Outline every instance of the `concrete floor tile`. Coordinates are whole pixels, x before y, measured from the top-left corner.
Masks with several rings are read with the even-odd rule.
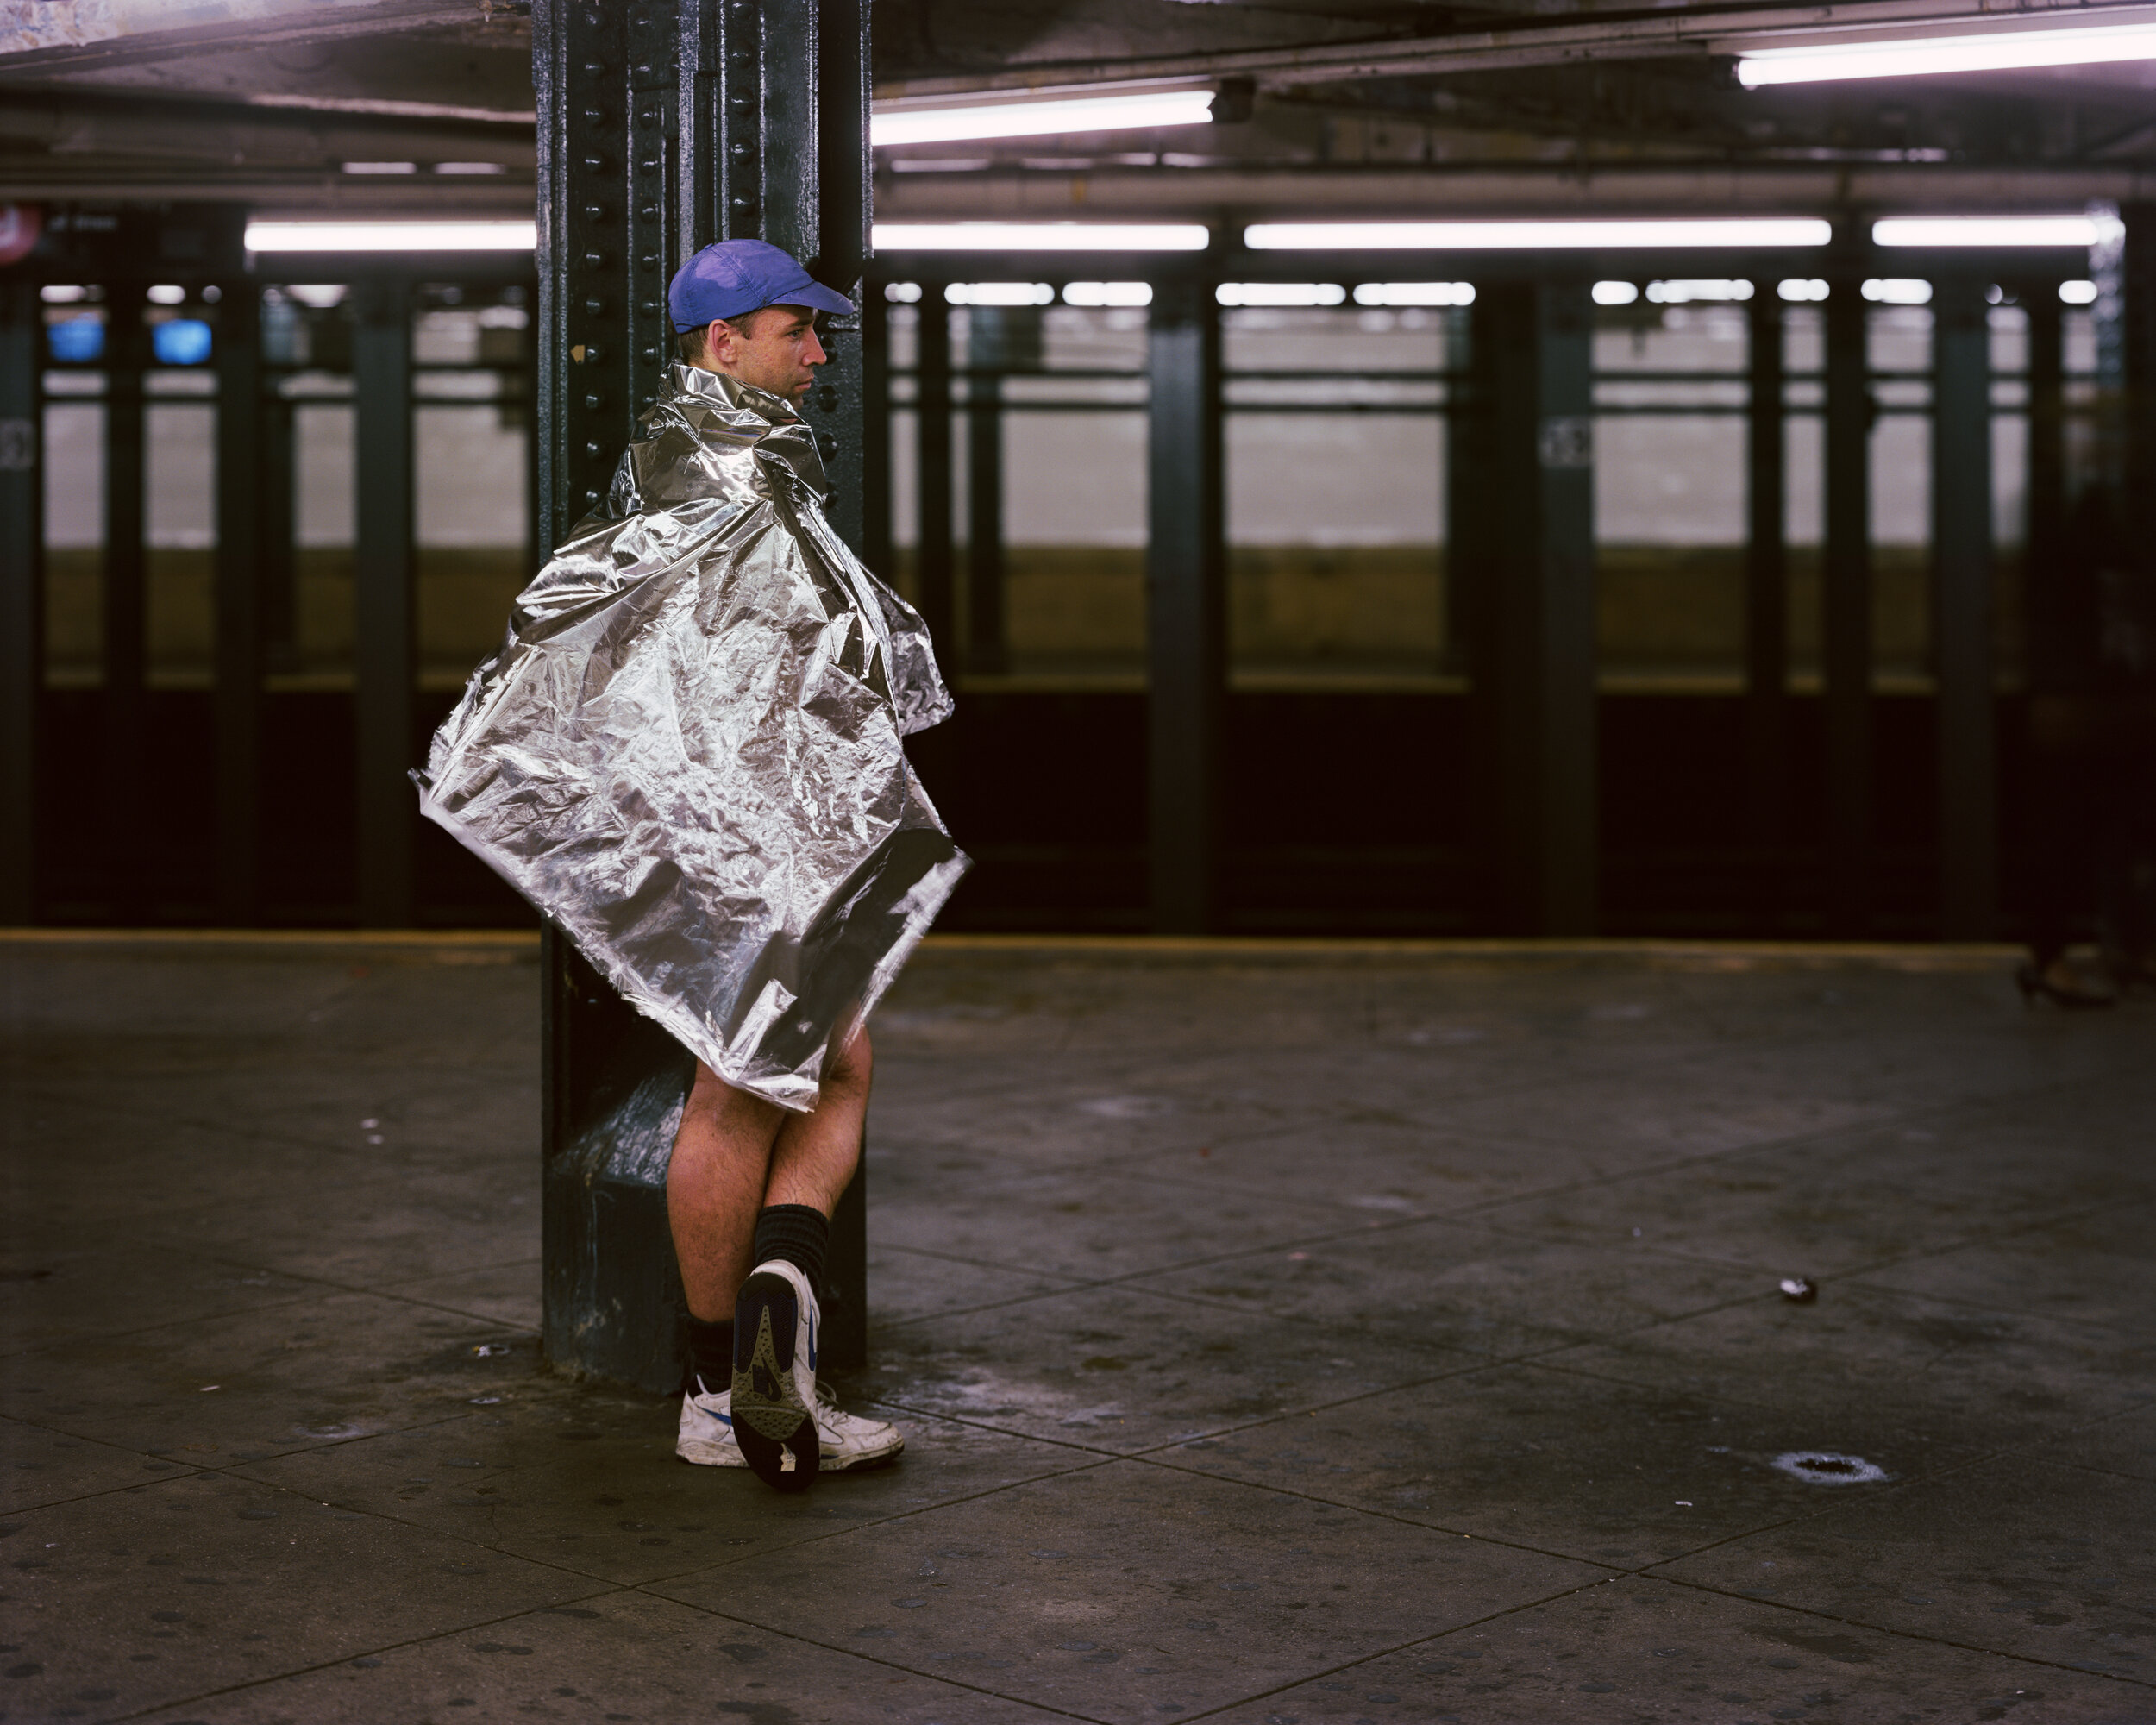
[[[2000,1119],[2019,1135],[2031,1126],[2042,1129],[2063,1118],[2071,1119],[2077,1133],[2090,1143],[2129,1151],[2146,1147],[2148,1121],[2156,1112],[2156,1076],[2151,1073],[2145,1044],[2122,1052],[2119,1064],[2096,1079],[2019,1099],[1999,1110]]]
[[[1071,966],[1052,977],[1041,967],[930,976],[917,957],[876,1009],[870,1026],[880,1055],[903,1067],[937,1066],[963,1078],[968,1088],[990,1088],[984,1081],[1022,1077],[1039,1063],[1058,1077],[1079,1069],[1106,1069],[1165,1048],[1210,1047],[1220,1031],[1219,979],[1194,976],[1157,994],[1129,988],[1127,982],[1081,975],[1091,966]],[[1258,1026],[1253,1033],[1264,1037],[1272,1026]]]
[[[22,1046],[35,1047],[38,1065],[80,1057],[85,1064],[107,1063],[133,1050],[157,1058],[167,1038],[203,1038],[225,1044],[283,1031],[347,997],[354,986],[345,965],[316,957],[235,960],[137,948],[99,953],[79,949],[63,953],[12,946],[0,956],[0,983]]]
[[[136,1226],[143,1239],[220,1258],[348,1287],[385,1289],[467,1270],[528,1263],[540,1250],[540,1171],[536,1159],[517,1171],[408,1172],[334,1190],[266,1196],[244,1206],[224,1203]]]
[[[911,1063],[925,1064],[943,1058],[954,1065],[978,1068],[978,1051],[991,1048],[1000,1054],[1028,1053],[1062,1044],[1069,1014],[1063,1004],[1037,991],[1023,992],[1009,987],[971,988],[960,995],[937,988],[911,966],[898,979],[872,1014],[869,1027],[880,1055],[887,1051]]]
[[[0,1360],[0,1413],[78,1436],[213,1466],[424,1424],[468,1412],[475,1395],[545,1400],[561,1395],[567,1386],[536,1373],[535,1341],[481,1320],[367,1294],[322,1294],[310,1300],[217,1319],[59,1345]]]
[[[1812,1414],[1829,1420],[1865,1419],[1938,1442],[2002,1447],[2044,1440],[2147,1401],[2156,1345],[2147,1335],[2069,1325],[2031,1314],[1987,1311],[1852,1283],[1828,1285],[1812,1306],[1774,1300],[1750,1302],[1546,1357],[1545,1363],[1645,1385]]]
[[[1125,1453],[1466,1369],[1474,1358],[1455,1351],[1378,1339],[1344,1326],[1282,1326],[1269,1319],[1125,1287],[1087,1289],[881,1329],[862,1389],[881,1402],[1108,1452]]]
[[[1426,1028],[1395,1028],[1388,1033],[1335,1031],[1332,1042],[1283,1051],[1225,1047],[1201,1058],[1161,1063],[1154,1082],[1168,1097],[1207,1096],[1292,1118],[1429,1127],[1476,1133],[1492,1126],[1506,1132],[1507,1099],[1591,1085],[1636,1066],[1653,1067],[1712,1046],[1711,1039],[1689,1035],[1673,1047],[1647,1054],[1598,1039],[1440,1023]]]
[[[1546,1070],[1596,1059],[1601,1050],[1632,1061],[1650,1051],[1689,1049],[1719,1038],[1713,1015],[1671,980],[1639,967],[1520,967],[1471,963],[1363,971],[1319,966],[1302,970],[1264,963],[1246,968],[1214,997],[1209,1055],[1265,1045],[1286,1055],[1323,1056],[1342,1070],[1365,1056],[1434,1063],[1448,1079],[1455,1060],[1504,1062],[1512,1052],[1530,1052]],[[1144,995],[1172,999],[1175,990],[1154,985]]]
[[[103,1078],[94,1087],[100,1105],[129,1114],[153,1131],[171,1121],[216,1132],[242,1120],[253,1132],[369,1160],[385,1170],[395,1170],[416,1157],[426,1164],[467,1169],[481,1163],[536,1164],[540,1143],[537,1073],[523,1062],[512,1068],[457,1064],[441,1071],[386,1055],[373,1064],[340,1057],[334,1051],[304,1045],[280,1047],[276,1063],[217,1066],[209,1063],[171,1074],[116,1073]],[[433,1027],[422,1025],[407,1033],[415,1042]]]
[[[1166,1099],[1216,1096],[1247,1109],[1269,1111],[1280,1119],[1307,1120],[1319,1129],[1335,1121],[1404,1125],[1447,1124],[1449,1109],[1480,1095],[1541,1081],[1559,1082],[1596,1070],[1590,1056],[1578,1051],[1552,1050],[1530,1039],[1502,1042],[1481,1032],[1454,1026],[1442,1031],[1443,1039],[1420,1045],[1400,1035],[1389,1039],[1355,1039],[1282,1051],[1217,1048],[1198,1058],[1157,1063],[1149,1076]]]
[[[139,1086],[154,1079],[184,1087],[189,1081],[249,1076],[270,1083],[273,1095],[287,1094],[295,1067],[342,1070],[360,1076],[400,1069],[438,1077],[481,1071],[536,1079],[538,997],[536,966],[523,969],[518,987],[506,992],[479,975],[486,967],[387,967],[324,994],[311,1005],[279,992],[271,965],[206,965],[192,978],[191,998],[145,1001],[136,991],[159,960],[139,961],[127,1003],[88,997],[73,1013],[53,1014],[36,984],[22,991],[14,1050],[22,1074],[41,1088],[110,1077]],[[335,973],[336,967],[308,961],[296,968]]]
[[[989,1157],[987,1168],[925,1168],[900,1157],[874,1175],[873,1226],[878,1243],[1013,1270],[1039,1271],[1075,1280],[1106,1279],[1200,1262],[1267,1241],[1286,1243],[1338,1227],[1338,1216],[1314,1214],[1307,1204],[1245,1192],[1225,1191],[1215,1202],[1194,1202],[1181,1191],[1170,1195],[1141,1173],[1125,1169],[1003,1170]]]
[[[661,1584],[654,1590],[710,1609],[863,1650],[900,1668],[950,1677],[1019,1699],[1108,1722],[1150,1721],[1218,1707],[1302,1675],[1579,1585],[1594,1570],[1271,1492],[1125,1461],[1056,1477]]]
[[[1044,1062],[1053,1064],[1054,1052],[1030,1047],[1015,1051],[1008,1059],[990,1061],[911,1048],[886,1031],[881,1011],[872,1025],[875,1060],[872,1106],[872,1148],[881,1130],[912,1110],[1030,1090]]]
[[[1987,1205],[2002,1218],[2018,1216],[2024,1226],[2079,1209],[2156,1201],[2156,1178],[2140,1165],[2141,1138],[2121,1138],[2109,1122],[2110,1085],[2098,1081],[2067,1095],[2030,1097],[1937,1113],[1915,1125],[1835,1134],[1802,1147],[1754,1152],[1732,1161],[1789,1166],[1801,1161],[1825,1182],[1865,1175],[1966,1205]]]
[[[2156,1402],[2136,1409],[2078,1428],[2042,1446],[2036,1453],[2045,1459],[2156,1481]]]
[[[1730,1047],[1668,1073],[1686,1088],[1707,1083],[1723,1095],[1767,1093],[1794,1098],[1816,1096],[1837,1107],[1860,1109],[1873,1117],[1901,1117],[1981,1103],[2009,1103],[2022,1095],[2102,1082],[2134,1069],[2145,1057],[2148,1032],[2138,1023],[2090,1028],[2086,1033],[2045,1035],[2017,1013],[2002,1008],[1971,1014],[1947,1008],[1921,1016],[1884,1015],[1837,1034]]]
[[[27,1513],[9,1539],[9,1716],[41,1721],[82,1716],[70,1703],[91,1703],[101,1719],[135,1712],[411,1639],[478,1624],[594,1591],[588,1579],[373,1516],[351,1515],[249,1481],[204,1472]]]
[[[95,1250],[53,1245],[43,1248],[0,1247],[0,1353],[10,1353],[69,1340],[145,1329],[178,1321],[198,1321],[317,1296],[320,1289],[304,1281],[197,1254],[115,1241]]]
[[[881,1222],[871,1203],[868,1279],[872,1338],[879,1327],[952,1312],[969,1310],[1078,1286],[1076,1278],[983,1265],[885,1243],[881,1237]]]
[[[2050,1226],[2021,1231],[2002,1239],[1915,1257],[1865,1272],[1858,1278],[1865,1285],[1896,1289],[1928,1297],[2129,1330],[2142,1328],[2156,1307],[2156,1206],[2113,1204]]]
[[[1656,1572],[1679,1581],[1757,1597],[1839,1619],[2134,1679],[2147,1684],[2147,1714],[2156,1716],[2156,1637],[2150,1607],[2156,1599],[2156,1556],[2148,1533],[2156,1524],[2156,1483],[2063,1466],[2028,1454],[1990,1458],[1965,1469],[1887,1489],[1846,1486],[1847,1505],[1670,1563]],[[1951,1554],[1940,1549],[1940,1527],[1958,1529]]]
[[[141,1484],[147,1478],[176,1472],[177,1464],[147,1458],[140,1452],[91,1441],[17,1420],[0,1418],[0,1513],[10,1513]]]
[[[390,1720],[636,1721],[653,1725],[718,1719],[762,1725],[852,1725],[867,1718],[910,1725],[1044,1725],[1061,1716],[640,1593],[619,1591],[417,1643],[384,1647],[374,1656],[265,1682],[153,1715],[163,1725],[191,1720],[217,1725],[377,1725]]]
[[[1669,1158],[1708,1154],[1816,1133],[1881,1116],[1888,1104],[1850,1098],[1803,1085],[1772,1082],[1730,1072],[1720,1054],[1674,1070],[1664,1063],[1639,1070],[1566,1079],[1558,1076],[1417,1109],[1429,1125],[1470,1135],[1488,1132],[1538,1140],[1565,1149],[1630,1157],[1634,1166],[1642,1154]]]
[[[1399,1389],[1152,1453],[1163,1464],[1297,1492],[1369,1511],[1612,1566],[1639,1569],[1746,1533],[1819,1513],[1834,1502],[1831,1491],[1775,1468],[1776,1457],[1808,1446],[1863,1453],[1902,1477],[1966,1462],[1979,1452],[1914,1440],[1872,1427],[1840,1425],[1610,1383],[1532,1365],[1495,1367]]]
[[[918,1161],[924,1152],[942,1158],[977,1158],[997,1169],[1076,1169],[1112,1159],[1149,1157],[1274,1131],[1310,1118],[1324,1103],[1256,1101],[1189,1089],[1174,1093],[1151,1072],[1127,1070],[1075,1083],[1040,1084],[982,1095],[941,1096],[895,1103],[879,1097],[873,1134],[879,1147],[896,1152],[902,1164]]]
[[[29,1250],[66,1243],[87,1247],[141,1221],[220,1202],[239,1208],[269,1195],[327,1193],[383,1176],[380,1160],[326,1151],[319,1145],[260,1133],[244,1116],[219,1128],[147,1119],[85,1098],[16,1096],[0,1146],[0,1239]]]
[[[1137,1284],[1269,1314],[1286,1327],[1306,1322],[1338,1327],[1394,1342],[1438,1346],[1501,1357],[1557,1346],[1583,1337],[1612,1335],[1771,1294],[1773,1283],[1758,1273],[1657,1252],[1633,1245],[1561,1244],[1523,1239],[1464,1223],[1435,1220],[1389,1226],[1138,1279]]]
[[[1995,1100],[1984,1108],[1950,1117],[1963,1149],[1989,1148],[1995,1141],[2004,1151],[2023,1153],[2048,1143],[2077,1142],[2112,1150],[2130,1149],[2145,1142],[2146,1123],[2156,1104],[2156,1080],[2146,1070],[2145,1049],[2130,1045],[2117,1051],[2102,1071]]]
[[[2010,1719],[2017,1725],[2128,1725],[2148,1718],[2147,1692],[2127,1684],[1967,1648],[1900,1636],[1629,1576],[1436,1638],[1215,1714],[1228,1725],[1545,1725],[1558,1720],[1585,1725],[1756,1725],[1800,1718],[1816,1725],[1964,1725],[1969,1721]]]
[[[2115,1155],[2055,1156],[2048,1175],[2031,1167],[2019,1176],[1957,1164],[1941,1140],[1952,1135],[1943,1123],[1939,1128],[1835,1132],[1803,1145],[1746,1151],[1478,1209],[1475,1220],[1492,1228],[1558,1241],[1602,1245],[1636,1238],[1654,1249],[1753,1267],[1771,1282],[1786,1273],[1817,1277],[1871,1270],[1911,1254],[1936,1252],[1963,1240],[2024,1228],[2051,1215],[2139,1194],[2131,1175],[2122,1176]]]
[[[450,1273],[392,1285],[384,1290],[399,1298],[446,1308],[497,1326],[536,1333],[542,1320],[541,1259],[536,1258]]]
[[[924,950],[887,1000],[884,1012],[928,1014],[943,1013],[947,1046],[963,1047],[954,1022],[967,1012],[990,1017],[989,1040],[999,1035],[993,1015],[1005,1003],[1014,1008],[1002,1022],[1019,1035],[1029,1024],[1040,1027],[1025,1045],[1070,1057],[1210,1058],[1225,1049],[1288,1054],[1328,1047],[1376,1046],[1436,1025],[1451,1026],[1464,1012],[1507,1032],[1540,1034],[1556,1026],[1599,1027],[1586,1014],[1600,984],[1571,990],[1565,1005],[1551,1009],[1539,983],[1523,987],[1497,967],[1305,965],[1272,957],[1173,965],[1119,963],[1112,953],[1031,955],[1004,966],[974,954],[938,978],[935,955]],[[1633,994],[1638,988],[1620,981],[1616,991]]]
[[[849,1395],[846,1405],[896,1419],[908,1446],[893,1465],[831,1477],[802,1496],[774,1492],[746,1470],[691,1466],[674,1455],[678,1402],[580,1393],[536,1406],[509,1402],[427,1427],[281,1457],[241,1469],[248,1477],[342,1509],[366,1510],[617,1584],[641,1583],[806,1540],[823,1539],[861,1523],[1003,1489],[1017,1482],[1092,1464],[1096,1458],[1073,1449],[872,1405]]]
[[[1558,1147],[1489,1132],[1472,1133],[1407,1124],[1338,1120],[1150,1156],[1143,1162],[1144,1175],[1194,1193],[1251,1193],[1376,1215],[1434,1215],[1503,1201],[1530,1191],[1606,1179],[1661,1158],[1658,1151],[1601,1143]]]

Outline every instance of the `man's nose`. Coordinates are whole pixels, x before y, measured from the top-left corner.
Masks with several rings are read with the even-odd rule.
[[[804,363],[811,367],[818,366],[827,361],[828,355],[816,333],[812,329],[808,335],[803,355]]]

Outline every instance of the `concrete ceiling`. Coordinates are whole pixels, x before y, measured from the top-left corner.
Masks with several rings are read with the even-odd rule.
[[[1618,5],[1600,0],[1500,0],[1471,8],[1393,0],[877,0],[875,36],[879,97],[1171,75],[1204,77],[1244,94],[1247,117],[1209,126],[879,152],[879,207],[887,214],[1227,212],[1633,204],[2026,201],[2056,208],[2090,196],[2156,196],[2156,72],[2144,66],[1745,91],[1732,78],[1727,43],[1885,21],[1968,16],[1984,0],[1858,0],[1842,5]],[[175,12],[158,0],[0,0],[0,197],[135,196],[240,198],[267,210],[529,210],[533,184],[529,20],[507,0],[229,0]],[[352,172],[348,163],[412,162],[411,174]],[[2152,9],[2098,4],[2071,7],[2075,16]],[[2043,0],[2017,0],[2017,15],[2051,10]]]

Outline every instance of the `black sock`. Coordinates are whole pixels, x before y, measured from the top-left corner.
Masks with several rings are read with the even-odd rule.
[[[754,1236],[753,1259],[757,1264],[775,1258],[794,1264],[803,1272],[819,1308],[824,1296],[824,1274],[829,1235],[829,1222],[825,1216],[813,1207],[791,1204],[768,1207],[761,1212]]]
[[[705,1390],[715,1394],[727,1389],[731,1383],[734,1327],[732,1318],[713,1322],[699,1321],[692,1316],[686,1320],[693,1371]]]

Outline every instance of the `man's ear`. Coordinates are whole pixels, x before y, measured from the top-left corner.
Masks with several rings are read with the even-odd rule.
[[[715,320],[706,325],[704,332],[705,353],[711,357],[718,358],[721,340],[730,340],[735,336],[731,327],[718,320]]]

